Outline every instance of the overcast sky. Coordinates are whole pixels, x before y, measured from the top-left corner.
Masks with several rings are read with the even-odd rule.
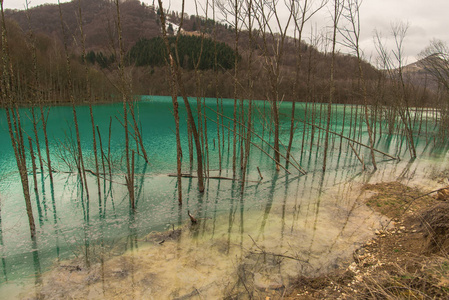
[[[434,38],[449,42],[449,0],[364,0],[361,9],[361,18],[362,38],[361,45],[367,59],[370,59],[374,64],[375,49],[373,38],[376,29],[384,37],[387,43],[389,38],[391,38],[391,24],[401,22],[408,23],[409,27],[407,33],[404,43],[404,50],[406,58],[406,63],[410,63],[416,60],[418,55],[429,43]],[[317,15],[307,24],[307,28],[314,26],[320,29],[325,28],[326,22],[330,22],[329,10],[325,9]],[[25,2],[24,0],[4,0],[4,8],[23,9]],[[181,0],[165,0],[163,3],[166,9],[169,5],[170,10],[181,11]],[[195,14],[195,9],[193,4],[194,0],[186,0],[186,12],[189,14]],[[30,6],[34,6],[46,3],[57,3],[57,0],[30,0]],[[152,4],[154,0],[144,0],[147,4]],[[307,39],[304,35],[302,39]],[[392,46],[391,39],[389,45]],[[67,1],[61,0],[62,3]]]

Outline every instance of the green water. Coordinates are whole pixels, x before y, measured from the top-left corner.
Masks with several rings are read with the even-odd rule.
[[[166,175],[176,173],[176,144],[171,99],[167,97],[143,97],[135,106],[150,164],[146,164],[139,156],[136,162],[136,213],[130,213],[124,174],[124,130],[119,121],[122,117],[122,104],[99,105],[93,107],[93,113],[101,134],[104,150],[108,148],[110,123],[112,134],[110,138],[112,169],[112,180],[101,180],[101,198],[98,197],[95,177],[88,173],[89,201],[80,185],[75,169],[66,164],[70,156],[68,149],[74,149],[75,132],[71,107],[52,107],[48,114],[48,129],[54,174],[54,186],[51,186],[47,171],[38,174],[38,194],[31,189],[34,216],[37,228],[37,239],[31,242],[21,186],[11,145],[4,110],[0,117],[0,199],[1,203],[0,278],[0,295],[18,296],[22,286],[40,285],[43,274],[57,264],[74,258],[86,265],[96,265],[102,256],[110,259],[137,249],[145,249],[154,255],[152,245],[142,241],[149,233],[169,230],[188,221],[187,210],[202,220],[200,229],[193,237],[202,248],[204,241],[215,241],[209,252],[213,253],[217,243],[221,245],[219,253],[209,258],[230,264],[235,254],[235,246],[240,249],[263,246],[275,252],[299,255],[308,263],[285,267],[287,274],[315,274],[339,266],[354,248],[370,236],[385,220],[361,204],[359,189],[362,183],[400,178],[423,183],[447,168],[447,148],[422,135],[415,138],[418,158],[410,161],[405,139],[396,135],[379,134],[376,140],[376,148],[402,158],[399,162],[376,153],[379,170],[371,173],[368,148],[354,146],[369,168],[365,172],[346,140],[331,135],[327,172],[322,174],[324,135],[315,129],[312,147],[310,126],[297,122],[292,154],[308,174],[302,175],[291,166],[289,174],[282,170],[277,174],[273,161],[259,149],[252,147],[248,170],[248,184],[242,195],[239,181],[211,179],[207,181],[204,195],[197,192],[197,179],[183,178],[182,187],[184,202],[182,207],[178,207],[176,179]],[[220,135],[225,141],[224,146],[218,142],[216,121],[218,115],[206,108],[210,176],[232,177],[232,147],[227,144],[228,138],[232,144],[233,134],[220,127]],[[95,170],[92,146],[92,131],[88,106],[77,107],[83,152],[87,169]],[[256,101],[252,123],[257,133],[268,141],[273,137],[261,116],[269,116],[269,105]],[[352,108],[334,105],[332,130],[351,136],[349,112]],[[185,107],[180,105],[183,154],[183,173],[190,173]],[[282,103],[281,108],[280,140],[287,146],[290,127],[290,103]],[[21,115],[26,133],[34,138],[29,109],[21,109]],[[233,100],[223,100],[221,105],[226,116],[233,117]],[[273,157],[273,150],[254,135],[253,142]],[[303,104],[297,106],[296,115],[299,120],[306,116]],[[222,148],[222,173],[218,172],[218,145]],[[217,107],[216,99],[206,99],[205,104],[216,111]],[[366,129],[361,127],[361,142],[368,144]],[[40,131],[41,152],[45,153],[44,138]],[[232,122],[224,118],[224,125],[232,128]],[[191,252],[182,254],[189,260],[193,258]],[[259,181],[258,166],[264,179]],[[429,125],[427,130],[432,133],[436,129]],[[321,107],[316,106],[316,119]],[[324,117],[327,106],[321,108]],[[310,106],[306,118],[311,117]],[[30,173],[30,187],[33,181]],[[180,286],[186,285],[181,279]]]

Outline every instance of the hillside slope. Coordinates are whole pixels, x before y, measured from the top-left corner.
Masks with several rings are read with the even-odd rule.
[[[300,92],[295,96],[293,92],[298,46],[298,42],[291,38],[287,38],[283,58],[280,62],[281,80],[279,84],[279,91],[283,100],[327,102],[331,56],[320,52],[316,48],[301,42],[302,61],[300,77]],[[94,64],[93,68],[111,78],[117,78],[115,74],[117,61],[113,61],[118,57],[117,10],[110,2],[103,0],[92,1],[81,0],[81,9],[83,28],[86,38],[86,50],[101,54],[112,61],[107,64]],[[160,35],[160,23],[157,12],[153,6],[149,6],[136,0],[128,0],[120,4],[120,18],[125,52],[127,52],[142,38],[150,39]],[[218,74],[205,70],[202,76],[201,91],[196,86],[193,70],[185,70],[185,85],[189,95],[215,96],[233,98],[233,71],[222,70]],[[169,86],[166,81],[167,67],[140,66],[128,65],[128,70],[132,83],[134,94],[151,94],[170,95]],[[337,54],[335,79],[336,83],[336,102],[347,103],[360,101],[353,88],[357,85],[358,71],[358,61],[353,56]],[[30,9],[30,24],[34,32],[49,37],[54,45],[61,47],[63,37],[62,33],[58,5],[43,5]],[[199,28],[210,38],[215,24],[217,40],[234,47],[234,31],[226,25],[199,17],[185,15],[183,25],[184,35],[198,35]],[[78,0],[61,4],[64,25],[68,36],[67,40],[72,57],[80,61],[81,51]],[[266,60],[264,56],[273,54],[263,52],[263,38],[256,34],[254,42],[255,63],[254,68],[254,97],[258,99],[267,99],[268,89],[268,76],[264,67]],[[247,77],[247,58],[249,51],[248,32],[242,31],[239,38],[239,52],[242,57],[239,64],[239,81],[244,82]],[[8,10],[5,15],[16,22],[26,33],[28,26],[26,11],[14,11]],[[374,86],[380,73],[368,63],[363,63],[364,73],[369,85]],[[172,12],[166,16],[174,26],[180,22],[179,13]],[[270,49],[275,47],[276,41],[268,39]],[[218,85],[215,90],[214,76],[218,77]]]

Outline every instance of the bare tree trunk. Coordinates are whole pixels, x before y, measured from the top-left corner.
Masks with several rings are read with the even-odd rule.
[[[276,5],[259,0],[255,4],[258,10],[255,16],[262,34],[263,40],[265,62],[269,80],[269,93],[268,98],[271,105],[271,114],[274,125],[274,145],[275,151],[274,155],[276,163],[276,170],[280,171],[279,132],[279,114],[278,107],[282,99],[284,98],[279,95],[279,87],[281,78],[280,73],[281,62],[283,58],[286,34],[294,12],[293,9],[289,9],[289,13],[285,25],[282,26]],[[267,32],[268,31],[270,40],[275,44],[273,57],[269,55],[269,46],[267,40]],[[275,33],[270,24],[272,16],[273,18],[277,28],[275,29],[281,33]]]
[[[28,137],[30,150],[30,154],[32,162],[32,169],[34,185],[34,189],[36,194],[38,193],[38,191],[36,171],[35,155],[34,154],[33,145],[31,137]]]
[[[36,112],[35,114],[34,106],[32,106],[31,109],[32,118],[33,126],[33,131],[35,139],[38,155],[39,162],[40,166],[41,172],[43,172],[43,163],[40,146],[38,132],[37,125],[38,121],[36,117]]]
[[[341,0],[334,0],[333,25],[332,48],[331,68],[330,73],[330,85],[328,105],[327,118],[325,138],[324,152],[323,161],[323,172],[327,171],[326,170],[327,164],[327,157],[329,142],[329,132],[331,120],[332,103],[333,103],[335,92],[335,83],[334,79],[335,67],[336,42],[338,25],[339,18],[341,14],[342,4]]]
[[[213,31],[214,53],[214,82],[215,92],[217,111],[220,111],[219,106],[218,82],[218,69],[217,54],[218,56],[217,49],[217,39],[216,34],[217,36],[216,27],[215,9],[216,3],[215,5],[215,0],[212,1],[213,17]],[[220,135],[220,116],[217,112],[217,132],[218,148],[219,171],[221,174],[222,168],[222,151]]]
[[[170,59],[171,77],[169,81],[172,91],[172,101],[174,114],[176,133],[176,138],[177,160],[177,178],[178,200],[179,204],[182,205],[182,161],[181,163],[182,154],[179,125],[179,108],[178,110],[179,104],[177,98],[177,86],[175,73],[174,68],[175,63],[170,55]]]
[[[233,125],[233,159],[232,166],[233,178],[237,177],[236,176],[236,158],[237,152],[236,154],[237,132],[236,128],[237,116],[237,108],[238,86],[238,73],[239,75],[238,61],[239,49],[238,51],[239,39],[239,32],[238,25],[239,27],[238,19],[239,11],[238,0],[234,0],[234,28],[235,34],[234,49],[235,53],[234,70],[234,103],[233,120],[234,118]]]
[[[193,167],[193,137],[191,127],[189,122],[187,119],[187,127],[188,141],[189,155],[190,169],[194,168]],[[175,78],[176,80],[176,77]]]
[[[131,103],[129,106],[129,111],[130,111],[133,122],[134,131],[137,145],[137,150],[139,149],[139,145],[142,152],[143,157],[146,163],[150,162],[149,161],[147,154],[147,153],[143,144],[143,141],[141,133],[136,120],[134,107],[134,103]]]
[[[318,8],[312,11],[307,15],[309,8],[308,4],[309,4],[308,0],[304,0],[304,2],[302,6],[295,1],[291,1],[290,6],[294,20],[295,32],[298,32],[298,38],[294,40],[298,42],[297,56],[296,60],[295,77],[294,89],[293,91],[294,95],[292,101],[291,121],[290,128],[290,134],[286,157],[286,166],[287,168],[290,161],[290,154],[293,142],[295,125],[295,120],[296,101],[298,101],[300,78],[301,67],[302,59],[302,48],[301,50],[303,28],[307,20],[311,17],[323,7],[324,7],[325,1],[322,2]],[[303,140],[301,150],[301,157],[303,153],[304,141],[305,133],[303,136]],[[305,115],[304,119],[306,120],[307,112],[307,103],[306,101]],[[304,133],[306,132],[304,125]]]
[[[179,59],[176,51],[176,62],[174,65],[174,69],[178,87],[181,93],[186,108],[188,119],[189,124],[190,124],[195,144],[197,157],[198,188],[201,193],[204,192],[203,165],[200,140],[199,141],[199,136],[194,120],[191,108],[190,106],[182,79],[182,73],[179,66]],[[163,8],[162,1],[158,0],[159,4],[160,13],[160,17],[164,42],[166,46],[167,52],[169,56],[174,61],[171,50],[170,45],[168,41],[165,23],[165,14]],[[184,12],[184,0],[183,0],[182,7],[182,12]],[[180,31],[178,31],[178,36],[179,38]],[[179,27],[182,28],[182,22]],[[177,42],[175,47],[177,50]]]
[[[248,89],[249,93],[248,97],[249,103],[247,121],[246,135],[245,144],[245,148],[244,161],[242,167],[242,178],[241,193],[243,194],[244,190],[248,163],[250,150],[251,140],[252,113],[253,91],[253,71],[252,67],[253,61],[253,35],[252,37],[253,23],[252,15],[253,9],[253,5],[252,0],[249,0],[247,4],[248,15],[248,30],[249,46],[248,69]],[[242,112],[243,115],[243,109]]]
[[[98,125],[97,124],[96,128],[98,136],[100,148],[102,164],[103,174],[103,176],[106,176],[106,174],[105,161],[104,163],[105,158],[107,159],[103,149],[103,146],[101,136]]]
[[[389,119],[389,134],[392,134],[394,123],[395,125],[396,114],[396,110],[399,114],[399,116],[405,128],[405,134],[411,157],[416,159],[416,152],[410,113],[410,106],[403,74],[403,42],[408,28],[408,24],[400,24],[391,26],[396,48],[392,52],[397,63],[398,67],[393,70],[390,56],[381,41],[379,34],[376,34],[377,50],[382,60],[383,65],[382,67],[387,71],[389,78],[391,78],[395,87],[394,92],[398,94],[399,104],[390,108],[391,115]]]
[[[31,199],[29,191],[28,173],[26,163],[26,157],[22,129],[20,121],[20,115],[18,109],[14,107],[15,95],[12,85],[14,81],[14,75],[9,53],[6,23],[4,14],[3,1],[1,1],[1,20],[2,62],[2,78],[1,99],[6,107],[6,113],[9,133],[17,164],[21,180],[29,224],[31,238],[35,237],[36,231],[34,218],[32,210]],[[13,119],[13,124],[11,120],[11,114]]]
[[[134,210],[135,208],[134,177],[132,175],[133,171],[131,170],[130,159],[129,137],[128,120],[129,91],[128,85],[127,81],[125,77],[124,66],[124,56],[123,39],[122,34],[120,13],[119,0],[115,0],[115,4],[117,13],[117,27],[119,42],[119,53],[120,61],[119,68],[121,88],[123,103],[124,128],[125,132],[125,151],[126,161],[127,175],[125,176],[126,184],[128,191],[131,209]]]
[[[359,78],[362,90],[363,101],[364,103],[365,121],[369,137],[370,151],[372,163],[375,170],[377,170],[377,166],[375,158],[374,149],[374,144],[373,133],[368,111],[369,111],[368,104],[368,96],[366,84],[364,77],[364,73],[362,67],[362,57],[361,57],[359,41],[360,35],[360,9],[361,1],[357,0],[347,0],[346,13],[344,14],[345,18],[349,21],[351,28],[347,30],[344,30],[343,36],[346,42],[347,46],[355,51],[357,58],[358,62],[358,66]]]
[[[204,141],[205,147],[206,165],[206,175],[204,176],[208,177],[209,175],[209,151],[208,138],[207,127],[206,108],[205,97],[203,100],[203,106],[204,124]]]
[[[79,162],[80,160],[79,175],[81,180],[84,184],[86,192],[86,196],[88,205],[89,205],[89,195],[86,175],[85,171],[83,155],[81,145],[78,122],[75,104],[75,101],[73,93],[73,88],[70,59],[68,51],[67,42],[67,36],[66,31],[64,25],[62,11],[60,1],[58,0],[59,12],[61,27],[63,35],[63,41],[66,58],[66,67],[68,86],[67,85],[68,92],[72,106],[73,118],[75,127],[77,146],[78,156]]]
[[[26,1],[26,11],[28,24],[30,44],[31,45],[33,65],[33,77],[35,86],[37,90],[35,94],[39,105],[42,110],[42,103],[43,101],[42,96],[42,92],[39,88],[39,77],[37,67],[37,62],[36,43],[34,34],[32,30],[31,25],[30,14],[28,10],[28,1]],[[37,120],[34,108],[34,103],[31,109],[33,121],[33,130],[35,137],[39,160],[41,172],[43,172],[43,161],[40,146],[38,131],[37,126],[38,120]],[[50,159],[48,154],[47,159],[50,165],[49,170],[51,176],[51,164]],[[42,124],[44,128],[46,128],[46,124]],[[42,123],[45,121],[41,119]],[[45,139],[46,137],[46,131],[45,134]],[[52,179],[52,175],[50,178]]]
[[[82,23],[82,15],[81,0],[78,0],[78,25],[80,30],[82,50],[82,57],[83,63],[85,67],[86,87],[87,85],[86,94],[86,99],[89,104],[89,109],[91,121],[92,130],[93,146],[95,162],[96,178],[97,183],[98,195],[99,207],[101,207],[101,191],[99,171],[99,167],[97,149],[97,145],[95,125],[92,106],[91,95],[91,89],[89,77],[89,69],[86,61],[86,57],[85,38],[84,31]]]

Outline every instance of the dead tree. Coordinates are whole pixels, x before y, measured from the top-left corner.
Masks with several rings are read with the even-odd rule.
[[[179,122],[179,104],[177,98],[177,85],[175,73],[174,68],[175,63],[171,55],[169,58],[171,79],[169,80],[172,92],[172,100],[175,123],[176,137],[177,161],[177,181],[178,197],[178,201],[181,206],[182,202],[182,177],[181,179],[182,171],[182,163],[181,161],[182,157],[182,153],[180,137]]]
[[[89,195],[86,174],[85,170],[83,154],[81,146],[81,142],[79,130],[77,114],[75,104],[75,99],[73,94],[73,90],[72,75],[70,58],[68,50],[67,41],[67,35],[63,19],[63,16],[60,1],[58,0],[59,14],[61,26],[63,37],[63,42],[66,59],[67,86],[70,102],[72,105],[73,119],[75,127],[77,145],[78,157],[78,170],[81,181],[84,185],[86,192],[86,199],[89,206]]]
[[[344,0],[334,0],[334,8],[332,16],[332,44],[331,60],[330,73],[330,83],[328,104],[325,138],[324,150],[323,163],[323,173],[326,169],[327,165],[327,156],[329,144],[329,134],[331,119],[332,105],[334,100],[335,92],[335,82],[334,78],[335,74],[335,58],[336,54],[337,34],[338,25],[340,17],[342,12]]]
[[[293,93],[291,117],[290,132],[289,140],[287,149],[286,160],[286,167],[288,167],[290,160],[290,154],[293,142],[295,127],[295,117],[296,103],[299,99],[298,100],[300,82],[300,78],[302,58],[302,36],[305,23],[316,13],[323,8],[326,4],[328,0],[322,0],[317,7],[313,7],[313,1],[304,0],[301,5],[301,1],[295,0],[291,1],[289,9],[291,10],[294,22],[295,33],[298,33],[297,39],[295,38],[295,42],[297,42],[298,47],[297,52],[295,73],[295,77]],[[304,125],[304,130],[303,139],[306,130]],[[306,111],[307,113],[307,106]],[[302,157],[302,150],[301,155]]]
[[[284,96],[279,94],[279,87],[281,79],[281,66],[284,53],[285,40],[290,23],[293,17],[293,10],[289,10],[285,23],[281,22],[277,6],[277,1],[267,1],[259,0],[255,2],[255,18],[262,33],[263,43],[263,53],[265,60],[265,66],[269,80],[269,90],[267,93],[267,97],[271,105],[271,110],[274,126],[274,145],[275,151],[274,155],[276,163],[276,170],[280,171],[279,132],[279,114],[278,107]],[[276,29],[272,28],[271,22],[275,23]],[[272,49],[269,48],[271,44]]]
[[[400,23],[392,26],[392,32],[395,44],[395,49],[391,51],[392,56],[383,43],[381,35],[376,33],[375,41],[376,49],[379,55],[382,67],[386,72],[389,83],[394,96],[397,100],[389,108],[388,114],[389,126],[389,133],[392,134],[395,126],[397,115],[398,114],[401,122],[404,127],[405,136],[407,141],[409,151],[412,158],[416,158],[416,153],[411,119],[410,114],[410,108],[409,97],[403,71],[403,43],[409,25]],[[392,55],[395,60],[393,62]]]
[[[253,72],[253,60],[254,48],[253,43],[254,43],[252,34],[253,28],[254,20],[252,16],[253,10],[253,4],[252,0],[246,0],[247,11],[246,15],[248,19],[247,25],[249,44],[248,67],[247,73],[248,95],[249,105],[248,110],[247,123],[245,145],[244,159],[242,167],[242,176],[241,193],[243,194],[245,186],[246,176],[249,157],[251,143],[252,121],[252,105],[254,94],[253,89],[254,85]]]
[[[2,54],[1,103],[6,107],[6,111],[8,130],[13,148],[22,185],[29,225],[31,238],[34,238],[36,231],[34,218],[32,210],[31,199],[29,190],[29,186],[24,139],[23,135],[23,131],[20,120],[20,116],[15,99],[17,95],[13,85],[14,81],[14,74],[9,52],[7,30],[4,13],[3,2],[1,0],[1,28]]]
[[[97,148],[97,143],[95,125],[92,106],[91,91],[91,87],[89,77],[89,69],[86,60],[86,53],[85,40],[84,29],[82,23],[82,15],[81,0],[78,0],[78,24],[80,31],[80,36],[82,48],[82,61],[85,67],[86,92],[85,91],[86,99],[89,104],[89,109],[91,121],[92,129],[93,148],[94,152],[96,177],[98,193],[98,198],[100,208],[101,206],[101,192],[100,181],[99,166]]]
[[[48,138],[47,133],[47,120],[44,115],[43,102],[43,92],[40,88],[38,84],[39,82],[39,78],[37,66],[37,58],[36,43],[34,34],[32,30],[31,25],[30,15],[28,11],[28,0],[26,3],[27,14],[27,18],[29,31],[29,37],[31,48],[33,64],[33,70],[32,68],[34,82],[36,91],[35,94],[39,106],[40,116],[40,120],[42,124],[42,130],[44,135],[44,139],[46,150],[47,166],[49,174],[50,180],[51,185],[53,186],[53,178]],[[38,121],[35,119],[34,112],[34,108],[32,108],[33,122],[33,129],[35,136],[40,164],[41,171],[43,172],[43,165],[38,133],[37,130],[37,125]]]
[[[120,87],[120,91],[122,95],[123,105],[123,117],[124,119],[123,124],[125,132],[125,150],[126,166],[127,172],[125,178],[126,184],[128,191],[131,209],[134,210],[135,206],[134,176],[132,176],[134,172],[131,168],[130,155],[129,131],[128,118],[128,107],[130,100],[130,90],[129,85],[125,77],[124,64],[125,58],[121,25],[120,11],[119,0],[115,0],[116,11],[117,15],[117,28],[119,43],[119,67]]]
[[[166,27],[165,14],[163,8],[162,1],[158,0],[159,4],[159,9],[161,24],[163,38],[166,48],[168,56],[171,57],[175,56],[177,60],[173,59],[174,64],[173,65],[174,76],[176,77],[176,83],[183,99],[186,109],[188,118],[188,122],[191,128],[195,144],[197,159],[198,187],[198,188],[201,193],[204,192],[203,164],[203,161],[201,147],[199,136],[196,125],[194,120],[192,111],[187,96],[183,82],[182,76],[182,72],[179,63],[179,57],[177,49],[177,43],[180,33],[179,29],[175,45],[175,53],[172,53],[171,47],[168,40]],[[184,0],[182,2],[182,11],[184,11]],[[181,23],[179,28],[183,28]]]
[[[362,55],[360,47],[360,12],[361,0],[347,0],[344,7],[343,16],[349,23],[348,27],[345,27],[339,30],[343,38],[343,44],[353,51],[357,57],[358,65],[359,79],[361,87],[364,106],[364,115],[369,137],[369,141],[371,158],[374,169],[376,170],[377,168],[374,151],[374,145],[373,132],[369,116],[368,95],[364,72],[362,66]]]

